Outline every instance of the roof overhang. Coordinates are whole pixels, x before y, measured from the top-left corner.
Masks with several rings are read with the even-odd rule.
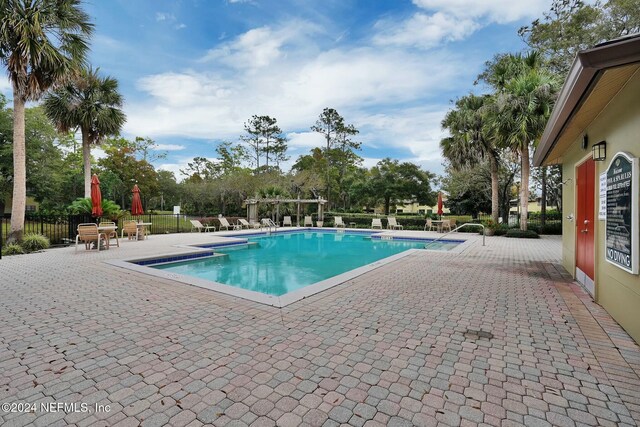
[[[630,36],[604,43],[591,49],[580,52],[577,56],[564,83],[533,158],[534,166],[538,166],[561,163],[564,152],[597,116],[640,67],[640,33]]]

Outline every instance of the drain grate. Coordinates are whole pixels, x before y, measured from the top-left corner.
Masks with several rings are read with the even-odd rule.
[[[468,329],[464,334],[465,338],[472,340],[486,339],[489,340],[493,338],[494,336],[491,332],[479,330],[474,330]]]

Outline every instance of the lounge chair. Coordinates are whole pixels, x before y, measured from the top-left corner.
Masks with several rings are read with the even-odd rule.
[[[244,227],[248,228],[246,229],[255,228],[260,228],[260,224],[258,223],[252,222],[254,223],[250,223],[246,220],[242,218],[241,218],[237,220],[240,224],[241,228]]]
[[[131,240],[135,236],[135,240],[139,240],[139,235],[140,229],[138,226],[137,222],[133,220],[123,221],[123,227],[121,233],[121,238],[124,238],[124,234],[126,233],[129,240]]]
[[[291,227],[292,225],[291,216],[284,216],[282,226],[284,227],[286,226]]]
[[[304,221],[304,227],[313,227],[313,223],[312,218],[311,216],[305,216]]]
[[[104,233],[109,240],[113,238],[115,238],[116,242],[116,246],[119,247],[119,242],[117,234],[117,227],[115,223],[116,222],[100,222],[99,227],[113,227],[113,230],[105,231]]]
[[[395,217],[388,217],[388,224],[387,229],[398,230],[402,230],[403,228],[403,226],[397,223],[397,221]]]
[[[334,227],[338,228],[339,227],[345,228],[346,227],[344,222],[343,221],[341,216],[338,216],[334,217]]]
[[[108,250],[109,245],[109,241],[105,233],[99,233],[97,224],[93,223],[84,223],[78,225],[77,229],[76,244],[75,250],[77,251],[79,242],[83,242],[85,245],[85,249],[87,250],[91,249],[91,245],[95,243],[97,249],[99,252],[102,242]]]
[[[206,232],[210,230],[211,228],[214,232],[216,230],[215,226],[211,225],[204,225],[198,220],[190,220],[190,221],[192,225],[191,232],[195,229],[197,229],[199,233],[200,232],[204,231]]]
[[[372,219],[371,229],[383,229],[382,223],[380,218],[376,218]]]
[[[220,223],[220,227],[219,230],[222,231],[222,228],[226,228],[224,229],[228,231],[230,227],[231,228],[235,230],[237,229],[241,229],[241,226],[233,225],[230,224],[226,218],[222,217],[218,218],[218,219]]]
[[[438,230],[437,229],[439,228],[435,225],[437,224],[433,224],[432,219],[427,219],[426,222],[424,229],[424,231]]]

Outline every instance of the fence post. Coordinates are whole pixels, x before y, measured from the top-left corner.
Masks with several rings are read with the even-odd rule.
[[[179,233],[180,232],[179,219],[179,214],[176,214],[176,233]]]

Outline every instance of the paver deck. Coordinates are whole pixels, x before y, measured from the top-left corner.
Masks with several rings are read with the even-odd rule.
[[[209,234],[155,236],[142,242],[121,242],[121,247],[98,253],[59,248],[26,256],[4,257],[0,262],[0,403],[27,403],[39,405],[32,413],[0,412],[0,425],[159,425],[292,425],[475,425],[516,426],[636,425],[640,420],[640,349],[624,332],[559,266],[560,240],[555,236],[532,241],[491,237],[484,248],[478,242],[460,254],[425,252],[408,256],[324,292],[280,309],[203,289],[116,268],[102,261],[179,251],[171,244],[213,241]],[[88,404],[88,410],[44,411],[40,402]]]

